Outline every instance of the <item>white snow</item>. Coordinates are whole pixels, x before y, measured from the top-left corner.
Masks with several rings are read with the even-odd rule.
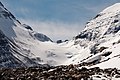
[[[42,42],[38,40],[33,36],[34,32],[26,29],[19,24],[17,22],[17,27],[14,27],[13,29],[16,35],[15,40],[19,46],[30,51],[31,54],[29,54],[30,58],[34,58],[39,57],[41,60],[42,61],[37,63],[44,64],[57,65],[76,64],[84,62],[91,62],[95,60],[103,61],[108,59],[109,57],[110,59],[110,60],[100,63],[94,66],[98,66],[102,68],[106,68],[113,67],[120,68],[120,64],[119,66],[118,64],[120,61],[118,57],[112,58],[115,56],[119,54],[120,53],[119,48],[120,44],[117,44],[113,45],[113,43],[118,41],[120,39],[118,31],[116,34],[111,33],[107,34],[104,33],[108,33],[110,28],[114,30],[114,27],[120,25],[120,22],[116,23],[114,23],[112,22],[116,19],[120,20],[119,14],[120,12],[120,3],[118,3],[102,11],[100,14],[102,14],[102,15],[92,20],[87,24],[85,29],[82,31],[87,31],[86,33],[92,32],[92,36],[90,37],[94,38],[94,37],[96,38],[91,40],[93,41],[90,41],[86,39],[80,39],[74,40],[74,39],[68,42],[63,43],[58,45],[58,44],[50,42]],[[96,43],[99,44],[97,47],[98,50],[101,47],[108,47],[108,48],[94,55],[95,54],[90,54],[90,51],[92,45],[93,47]],[[111,51],[113,52],[109,55],[105,57],[106,56],[101,56],[107,52],[109,52]],[[118,14],[118,17],[113,17]],[[74,43],[77,42],[77,44]],[[117,62],[115,61],[118,60]]]
[[[120,32],[118,29],[118,33],[117,30],[115,34],[116,26],[119,30],[120,23],[120,3],[117,3],[110,7],[109,7],[101,12],[99,16],[93,19],[87,24],[86,23],[86,28],[78,35],[82,34],[86,36],[85,38],[74,39],[64,43],[58,44],[48,41],[43,42],[37,39],[34,35],[37,32],[30,30],[26,29],[23,25],[19,23],[14,19],[6,18],[1,11],[4,11],[9,12],[3,8],[5,7],[0,6],[0,29],[6,36],[12,40],[20,47],[20,51],[19,52],[23,55],[31,59],[37,59],[36,61],[40,64],[44,64],[57,65],[76,64],[84,62],[91,62],[95,60],[99,60],[101,63],[91,66],[93,67],[97,66],[103,68],[111,68],[117,67],[115,68],[120,68],[120,64],[119,66],[120,60],[119,56],[120,54],[120,43],[118,42],[120,39]],[[109,47],[101,52],[99,51],[96,53],[98,54],[91,53],[91,48],[94,47],[97,49],[95,50],[99,50],[101,47]],[[15,54],[13,55],[20,59],[21,61],[25,61],[22,57]],[[107,52],[112,52],[111,54],[106,56],[101,56]],[[114,20],[119,20],[116,22],[114,22]],[[102,62],[104,60],[108,60],[104,62]]]
[[[120,11],[120,3],[117,3],[107,8],[102,11],[104,13],[108,13],[113,12]]]

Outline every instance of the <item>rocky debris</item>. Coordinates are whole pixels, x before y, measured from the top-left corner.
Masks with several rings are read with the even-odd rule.
[[[102,56],[108,57],[106,56],[108,56],[113,52],[109,51],[107,52],[105,52]]]
[[[10,69],[4,68],[0,68],[0,79],[3,80],[82,80],[80,79],[87,80],[93,80],[93,77],[92,76],[97,74],[97,78],[102,78],[99,76],[103,75],[102,76],[106,77],[106,80],[109,76],[110,77],[120,78],[120,70],[115,69],[117,68],[111,69],[113,68],[105,69],[101,69],[98,67],[96,67],[88,69],[84,67],[80,67],[79,65],[72,65],[72,64],[67,66],[63,65],[54,67],[49,66],[51,67],[38,67],[22,68],[8,68]]]
[[[57,40],[56,43],[59,44],[64,42],[68,42],[70,40],[65,39],[67,40]]]
[[[118,40],[118,41],[113,43],[113,45],[118,44],[120,43],[120,40]]]
[[[101,48],[97,50],[100,52],[101,52],[109,47],[103,47],[105,46],[101,47],[99,47]]]
[[[25,28],[30,30],[33,31],[33,30],[29,25],[23,24],[23,28],[24,26]]]

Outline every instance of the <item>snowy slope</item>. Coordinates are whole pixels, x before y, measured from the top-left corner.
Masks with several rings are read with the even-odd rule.
[[[13,63],[14,65],[14,61],[18,60],[21,62],[17,63],[22,66],[21,64],[24,64],[24,66],[37,66],[39,64],[44,64],[55,65],[59,65],[68,60],[67,56],[66,56],[68,52],[65,48],[60,46],[55,43],[52,43],[52,40],[50,38],[43,34],[35,32],[31,27],[25,24],[20,23],[8,10],[4,7],[2,3],[0,3],[0,29],[2,33],[3,36],[7,38],[6,41],[9,42],[5,45],[9,44],[12,46],[13,43],[14,45],[15,46],[8,49],[13,50],[14,48],[15,52],[10,52],[10,53],[12,56],[13,57],[9,58],[6,56],[2,56],[6,59],[7,58],[6,64],[7,63],[9,63],[9,61],[13,61]],[[9,67],[13,65],[7,65],[3,62],[5,61],[1,61],[1,65],[5,67]],[[6,53],[6,49],[5,52],[3,54],[1,52],[0,55],[1,56],[5,53]],[[15,64],[14,66],[15,68],[17,64]],[[3,60],[2,57],[1,60]],[[7,51],[9,52],[9,50]],[[2,44],[1,45],[2,47]]]
[[[80,32],[77,36],[74,37],[74,39],[60,44],[55,43],[54,44],[50,38],[43,34],[35,32],[29,25],[23,24],[18,21],[0,2],[0,26],[1,34],[3,35],[0,39],[7,42],[6,44],[5,42],[3,47],[3,43],[0,43],[0,50],[3,51],[4,48],[4,53],[0,52],[1,59],[0,58],[1,67],[8,67],[12,66],[13,63],[15,68],[21,64],[24,64],[20,66],[25,66],[29,67],[30,66],[34,66],[40,64],[59,65],[74,64],[78,64],[85,63],[89,66],[94,67],[99,66],[97,67],[106,68],[115,67],[120,68],[120,65],[117,64],[120,62],[119,56],[120,58],[120,50],[119,52],[120,44],[120,3],[117,3],[107,8],[94,17],[91,21],[88,21],[86,25],[84,30]],[[7,55],[2,54],[8,52],[10,56],[9,58]],[[6,49],[6,45],[10,45],[8,47],[10,48]],[[11,63],[10,64],[10,65],[7,64]]]
[[[84,30],[80,32],[77,36],[75,36],[73,40],[68,42],[67,45],[68,46],[72,45],[71,46],[71,48],[67,48],[70,50],[74,48],[78,49],[78,52],[73,54],[75,56],[68,60],[68,64],[69,62],[74,63],[82,63],[84,62],[91,66],[95,67],[97,66],[103,68],[111,68],[117,67],[115,68],[120,68],[119,61],[120,63],[120,58],[119,60],[120,54],[120,21],[120,3],[117,3],[107,8],[94,17],[91,21],[88,21],[86,25]],[[65,44],[64,46],[66,46]]]

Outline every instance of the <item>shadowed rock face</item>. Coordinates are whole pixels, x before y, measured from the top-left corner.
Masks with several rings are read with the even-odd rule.
[[[28,66],[27,64],[31,64],[31,66],[42,66],[38,64],[27,57],[23,55],[18,51],[20,50],[19,46],[18,46],[12,41],[5,36],[1,30],[0,33],[0,67],[9,68],[25,67],[29,67]],[[20,56],[23,60],[26,60],[26,62],[22,61],[16,57],[16,55]]]
[[[36,37],[34,38],[38,39],[38,40],[43,42],[47,41],[51,41],[52,43],[52,40],[50,38],[43,34],[37,33],[33,35]]]
[[[13,52],[11,46],[11,44],[10,44],[8,39],[7,38],[2,32],[1,30],[0,32],[0,67],[13,67],[24,66],[22,63],[22,62],[17,59],[15,58],[17,57],[13,57],[15,56],[11,53]]]

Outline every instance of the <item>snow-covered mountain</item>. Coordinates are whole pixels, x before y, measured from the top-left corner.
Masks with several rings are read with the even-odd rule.
[[[120,27],[120,3],[117,3],[105,9],[94,17],[91,21],[88,21],[86,25],[84,30],[80,32],[77,36],[74,37],[74,40],[73,40],[66,45],[70,46],[69,45],[73,46],[71,47],[72,49],[75,48],[79,50],[77,53],[78,54],[73,54],[74,58],[73,56],[69,61],[68,59],[68,64],[69,62],[76,63],[81,63],[85,62],[85,63],[90,65],[91,66],[97,66],[103,68],[108,68],[115,67],[120,68],[120,64],[119,66],[120,60]],[[71,43],[72,41],[72,45]]]
[[[76,64],[85,64],[88,66],[95,67],[97,66],[103,68],[108,68],[115,67],[120,68],[119,61],[120,63],[120,49],[119,51],[120,45],[120,3],[117,3],[107,8],[98,14],[90,21],[88,21],[86,25],[84,30],[80,32],[77,36],[74,37],[74,39],[69,41],[58,44],[57,43],[53,43],[51,39],[45,35],[40,33],[35,32],[29,25],[23,24],[18,20],[5,8],[1,2],[0,3],[0,67],[24,67],[35,66],[43,64],[56,65]]]
[[[42,45],[45,41],[49,43],[53,42],[52,41],[50,38],[43,34],[35,32],[31,27],[25,24],[21,24],[11,13],[11,12],[8,11],[0,1],[0,67],[21,67],[32,66],[36,66],[40,63],[37,63],[43,61],[38,57],[36,57],[35,53],[38,54],[44,55],[45,54],[39,51],[42,50],[42,49],[44,45],[43,46],[39,46]],[[45,46],[47,46],[46,43]],[[36,48],[37,46],[37,50]]]
[[[56,65],[60,65],[65,63],[69,58],[70,55],[71,57],[71,53],[66,49],[66,47],[56,44],[58,43],[53,43],[51,39],[45,35],[40,33],[35,32],[29,25],[23,24],[12,15],[12,13],[7,10],[1,2],[0,3],[0,27],[1,35],[4,35],[0,38],[1,40],[1,42],[0,47],[1,45],[0,61],[1,67],[21,67],[37,66],[42,64]]]

